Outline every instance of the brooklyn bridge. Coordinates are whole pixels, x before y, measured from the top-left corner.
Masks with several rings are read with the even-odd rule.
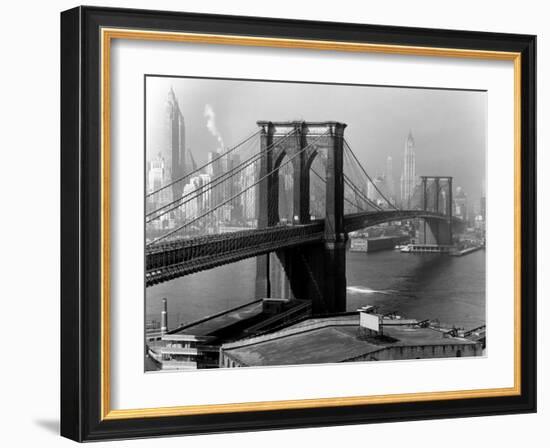
[[[320,122],[291,121],[287,122],[259,121],[257,130],[237,144],[180,177],[147,194],[148,203],[156,205],[146,209],[146,229],[156,226],[146,244],[146,287],[248,258],[256,257],[256,297],[280,297],[310,300],[314,314],[346,311],[346,243],[350,232],[384,223],[406,220],[420,220],[420,244],[452,245],[454,227],[461,225],[461,221],[452,215],[452,178],[447,176],[421,176],[405,207],[399,207],[373,180],[345,138],[346,124],[334,121]],[[228,213],[236,207],[254,217],[238,227],[220,226]],[[193,188],[181,189],[194,177],[208,172],[217,174],[207,177]],[[158,224],[177,212],[180,216],[174,225],[164,227]],[[179,192],[170,201],[153,201],[172,189]],[[283,204],[280,196],[291,190],[290,199]],[[371,199],[374,190],[377,200]]]

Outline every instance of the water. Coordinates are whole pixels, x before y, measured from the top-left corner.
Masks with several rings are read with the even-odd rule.
[[[454,257],[431,254],[406,254],[395,251],[387,251],[371,253],[348,252],[346,266],[348,291],[347,296],[347,309],[351,311],[363,305],[377,305],[382,312],[396,311],[400,316],[421,319],[438,319],[442,325],[455,326],[469,329],[485,324],[485,251],[481,250],[462,257]],[[255,300],[256,259],[249,259],[147,288],[146,320],[160,320],[161,297],[168,298],[168,323],[170,329],[183,322],[188,322]]]
[[[378,305],[382,312],[397,311],[401,316],[419,319],[438,319],[442,324],[470,329],[485,324],[485,250],[480,250],[461,257],[432,254],[406,254],[395,251],[387,251],[368,254],[348,251],[347,262],[347,282],[348,286],[347,309],[354,310],[365,304]]]
[[[168,298],[168,327],[173,328],[182,323],[189,322],[247,303],[255,299],[256,258],[252,258],[188,276],[183,277],[151,287],[146,288],[146,320],[160,320],[160,315],[163,297]]]

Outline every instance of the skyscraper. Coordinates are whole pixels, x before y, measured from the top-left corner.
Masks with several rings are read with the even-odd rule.
[[[458,186],[456,190],[454,197],[454,215],[459,218],[465,220],[463,221],[468,221],[469,216],[468,213],[468,200],[467,196],[462,187]]]
[[[148,170],[146,178],[147,182],[147,193],[151,193],[158,190],[168,182],[165,160],[160,152],[157,157],[152,160],[148,164]],[[169,203],[172,200],[171,189],[164,189],[148,198],[146,206],[148,212],[155,210]],[[170,214],[165,213],[157,219],[152,222],[152,227],[156,229],[165,228],[169,225]]]
[[[410,208],[410,203],[416,184],[416,173],[415,150],[415,143],[411,132],[410,130],[405,145],[403,167],[401,178],[401,199],[402,207],[406,208]]]
[[[225,188],[226,184],[223,180],[222,177],[225,172],[223,168],[225,157],[220,157],[220,152],[210,151],[208,154],[208,165],[205,172],[211,177],[213,183],[212,190],[211,206],[215,208],[224,202],[227,198]]]
[[[171,181],[181,178],[186,174],[185,134],[185,129],[184,118],[179,107],[178,101],[172,88],[171,87],[168,95],[166,107],[167,122],[169,135],[168,144],[171,157],[170,166],[169,165]],[[173,197],[181,197],[183,190],[183,183],[179,182],[172,185]]]
[[[231,222],[239,222],[243,216],[243,211],[241,198],[236,196],[241,190],[241,178],[239,170],[240,164],[240,156],[237,154],[228,154],[225,158],[227,161],[227,168],[226,172],[230,172],[236,170],[234,175],[231,175],[227,182],[225,182],[226,186],[226,198],[231,198],[236,197],[236,200],[231,201]]]
[[[253,186],[256,181],[256,168],[254,164],[251,164],[245,167],[241,173],[241,187],[244,192],[240,198],[243,216],[244,220],[251,221],[257,219],[256,204],[256,192]]]
[[[393,166],[392,157],[388,155],[386,162],[386,167],[385,180],[388,197],[389,201],[395,202],[395,185],[393,175]]]
[[[367,186],[367,196],[370,200],[379,205],[384,204],[386,202],[382,199],[382,195],[387,196],[387,189],[385,183],[385,176],[378,174],[373,177],[372,182],[373,183],[369,182]]]
[[[149,166],[147,178],[148,193],[155,191],[162,187],[165,181],[166,176],[165,169],[165,161],[160,152],[157,157],[150,162],[148,166]]]
[[[184,218],[188,220],[196,218],[204,213],[211,208],[211,190],[210,186],[211,178],[209,174],[200,174],[190,178],[188,183],[184,185],[183,192],[183,201],[181,207]]]

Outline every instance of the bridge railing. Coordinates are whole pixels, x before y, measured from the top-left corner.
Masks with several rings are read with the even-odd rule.
[[[224,235],[215,235],[189,239],[185,239],[159,244],[149,247],[146,251],[146,283],[149,285],[232,262],[291,246],[321,240],[323,235],[323,222],[316,221],[311,224],[291,226],[277,226],[269,228],[237,232]]]

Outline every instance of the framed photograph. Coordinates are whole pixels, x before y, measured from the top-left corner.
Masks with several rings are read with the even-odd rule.
[[[61,13],[61,120],[62,222],[61,434],[76,441],[536,412],[536,347],[535,36],[89,7],[79,7]]]

